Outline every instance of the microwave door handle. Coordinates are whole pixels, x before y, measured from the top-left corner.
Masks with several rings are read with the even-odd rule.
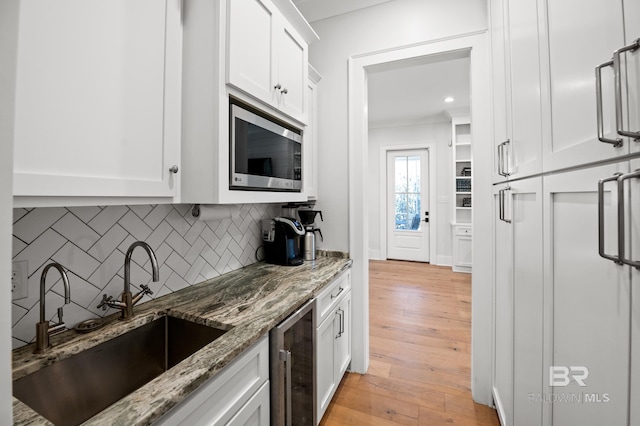
[[[286,426],[292,426],[292,398],[291,394],[292,390],[291,377],[292,379],[291,362],[292,358],[291,355],[291,351],[281,349],[279,353],[280,360],[285,362],[285,405],[285,412],[286,416],[285,423]]]

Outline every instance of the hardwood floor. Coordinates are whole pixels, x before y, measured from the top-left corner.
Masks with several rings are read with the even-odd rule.
[[[474,403],[471,397],[470,382],[471,314],[471,275],[452,272],[450,268],[411,262],[389,261],[370,261],[370,368],[365,376],[347,372],[320,424],[324,426],[337,425],[499,425],[497,414],[492,408]]]

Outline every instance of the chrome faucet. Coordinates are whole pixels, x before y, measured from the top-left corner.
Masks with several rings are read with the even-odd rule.
[[[127,319],[133,316],[133,306],[139,302],[145,294],[154,294],[147,285],[141,285],[140,287],[142,290],[133,296],[130,289],[130,265],[133,251],[137,247],[142,247],[147,253],[151,261],[152,269],[152,281],[156,283],[159,279],[159,273],[157,261],[155,254],[151,247],[145,242],[139,241],[135,241],[128,249],[125,256],[124,277],[124,289],[120,301],[114,300],[112,296],[107,297],[104,293],[101,303],[96,307],[105,310],[109,307],[121,310],[121,319]]]
[[[45,321],[45,290],[46,276],[49,269],[53,267],[59,271],[63,281],[65,296],[65,304],[70,304],[70,289],[68,276],[65,269],[59,263],[53,262],[43,268],[40,280],[40,320],[36,325],[36,346],[33,353],[45,353],[51,346],[49,336],[65,330],[66,326],[63,320],[63,307],[59,307],[57,311],[58,315],[58,323],[50,326],[49,321]]]

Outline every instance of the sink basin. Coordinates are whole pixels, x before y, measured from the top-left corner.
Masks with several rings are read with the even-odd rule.
[[[78,425],[147,383],[224,334],[227,330],[210,327],[174,317],[164,316],[110,340],[46,367],[13,382],[13,395],[56,425]]]

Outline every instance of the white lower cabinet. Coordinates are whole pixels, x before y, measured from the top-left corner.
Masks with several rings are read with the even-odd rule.
[[[158,420],[155,424],[164,426],[177,425],[193,426],[200,425],[251,425],[268,426],[270,421],[269,364],[269,342],[267,334],[237,358],[214,377],[197,389],[183,401]]]
[[[640,394],[640,272],[637,268],[640,264],[640,179],[628,172],[638,169],[633,160],[496,185],[494,189],[495,219],[495,313],[493,394],[502,425],[640,425],[640,412],[636,402]]]
[[[630,389],[637,389],[638,383],[632,382],[631,372],[640,358],[640,353],[632,344],[639,336],[631,334],[632,323],[637,323],[640,313],[640,304],[633,297],[632,281],[637,280],[637,270],[599,256],[599,235],[602,235],[604,253],[613,257],[621,255],[618,240],[618,214],[621,201],[638,203],[633,195],[638,193],[637,182],[626,182],[620,199],[616,180],[603,183],[602,203],[599,203],[598,182],[619,173],[626,173],[629,168],[628,162],[544,177],[545,276],[545,332],[544,387],[547,400],[543,401],[545,425],[637,425],[640,419],[628,417],[637,403],[630,399]],[[630,236],[638,239],[638,228],[629,226],[631,212],[637,216],[640,211],[637,207],[626,204],[624,211],[626,227],[623,234],[625,249],[628,256]],[[599,232],[599,207],[602,211],[602,233]]]
[[[319,423],[329,404],[341,380],[351,361],[351,306],[350,271],[348,271],[329,286],[318,296],[318,314],[316,320],[316,342],[316,397],[317,419]],[[331,301],[323,307],[322,301]]]
[[[528,424],[540,424],[542,417],[542,404],[530,401],[530,395],[542,394],[543,324],[542,243],[542,178],[534,178],[496,186],[494,190],[496,240],[495,245],[496,268],[495,295],[495,324],[493,393],[497,411],[503,425],[522,424],[516,419],[527,419]]]
[[[468,225],[453,225],[453,261],[452,270],[455,272],[464,272],[471,273],[472,269],[472,227]]]

